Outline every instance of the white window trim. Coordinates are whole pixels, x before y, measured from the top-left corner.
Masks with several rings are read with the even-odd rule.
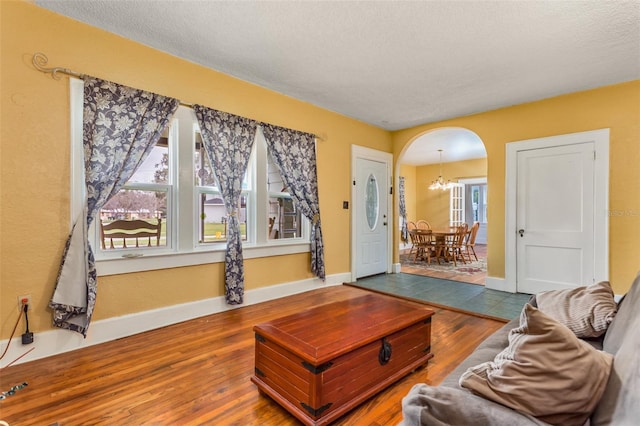
[[[117,255],[127,257],[99,258],[95,261],[98,276],[102,276],[224,262],[226,247],[226,243],[201,245],[193,243],[192,237],[197,232],[192,229],[197,226],[195,221],[178,221],[178,204],[180,204],[180,215],[194,217],[195,212],[194,197],[195,185],[187,186],[192,189],[182,188],[176,192],[176,201],[172,203],[174,219],[167,229],[172,235],[175,246],[158,249],[146,249],[142,252],[133,251]],[[70,229],[83,212],[86,196],[84,165],[84,154],[82,136],[83,92],[84,84],[82,80],[70,78],[70,133],[71,137],[70,206]],[[267,231],[267,220],[257,220],[257,212],[253,211],[251,216],[253,221],[247,241],[243,243],[243,258],[249,259],[310,252],[309,236],[310,230],[308,220],[303,220],[303,236],[293,239],[268,240]],[[266,176],[266,161],[256,163],[256,170],[252,175],[255,199],[251,201],[251,208],[256,210],[259,203],[267,205],[268,193],[265,179],[263,188],[257,188],[256,175],[260,174]],[[100,250],[99,241],[94,224],[92,224],[89,233],[91,243],[97,256]],[[266,142],[257,139],[253,150],[266,157]],[[180,137],[193,137],[192,129],[186,129],[176,126],[177,130],[171,130],[181,133]],[[193,169],[177,171],[174,167],[174,173],[187,174],[193,181]],[[260,127],[255,138],[264,138]],[[180,158],[180,152],[173,158]]]

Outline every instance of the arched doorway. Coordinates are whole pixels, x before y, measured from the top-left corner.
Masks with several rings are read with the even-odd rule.
[[[467,129],[456,127],[448,127],[430,130],[418,136],[404,147],[396,162],[396,182],[403,184],[405,205],[406,221],[426,220],[433,229],[442,229],[465,221],[471,227],[475,221],[481,223],[475,248],[479,258],[465,264],[449,265],[439,264],[433,260],[430,265],[426,260],[415,259],[411,241],[402,241],[402,232],[399,247],[400,263],[396,268],[401,272],[412,273],[478,284],[483,284],[486,277],[486,230],[488,225],[486,211],[489,194],[487,183],[487,153],[483,142],[477,134]],[[443,183],[451,182],[454,189],[429,189],[432,183],[439,180]],[[402,231],[405,221],[401,216],[398,221]]]

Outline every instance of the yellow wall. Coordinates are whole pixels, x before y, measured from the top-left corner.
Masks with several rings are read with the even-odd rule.
[[[462,127],[475,132],[483,141],[487,150],[488,205],[488,276],[501,278],[505,277],[505,230],[503,225],[505,220],[505,145],[509,142],[605,128],[610,128],[610,183],[609,190],[610,232],[609,242],[610,246],[609,262],[610,280],[616,293],[625,293],[640,268],[640,249],[636,243],[640,231],[640,79],[632,82],[614,85],[478,114],[419,126],[393,133],[395,159],[400,158],[402,152],[415,138],[430,130],[442,127]]]
[[[113,81],[274,124],[322,135],[326,139],[318,144],[318,174],[327,274],[350,272],[350,251],[344,235],[350,235],[350,211],[341,209],[342,200],[350,200],[350,151],[352,143],[392,153],[397,160],[407,144],[427,131],[441,127],[464,127],[477,133],[486,145],[489,192],[489,276],[504,277],[504,206],[505,143],[512,141],[604,128],[611,128],[610,211],[624,213],[610,217],[610,275],[615,292],[624,293],[640,266],[637,242],[640,226],[640,81],[617,85],[417,127],[392,133],[247,83],[66,18],[22,1],[0,1],[1,60],[0,69],[0,200],[0,338],[7,338],[15,320],[17,296],[31,293],[34,304],[30,319],[33,331],[40,332],[51,328],[51,314],[46,306],[52,294],[62,252],[69,229],[69,84],[67,76],[58,81],[35,70],[30,63],[34,52],[47,53],[52,66],[62,66]],[[213,264],[119,275],[99,278],[98,298],[94,319],[102,319],[221,295],[223,290],[223,265]],[[308,254],[246,260],[246,289],[253,289],[311,277]],[[420,185],[416,169],[414,179],[416,191]]]
[[[440,164],[434,164],[417,167],[416,178],[417,183],[415,195],[417,207],[416,210],[416,219],[423,219],[428,221],[433,228],[441,228],[449,226],[449,211],[450,195],[449,191],[429,190],[428,187],[438,176],[440,172]],[[471,178],[486,177],[487,169],[487,160],[484,158],[456,162],[442,163],[442,175],[445,180],[450,180],[455,183],[460,179]]]
[[[318,143],[318,175],[327,275],[350,272],[350,251],[344,235],[350,235],[350,210],[342,210],[342,200],[350,200],[350,155],[351,143],[389,152],[393,149],[389,132],[233,78],[61,16],[23,1],[0,1],[1,51],[1,186],[2,204],[0,210],[1,253],[0,260],[0,310],[1,338],[7,338],[15,321],[18,295],[31,294],[34,306],[30,320],[33,331],[40,332],[51,328],[51,313],[46,306],[53,292],[62,252],[69,231],[70,217],[69,79],[65,76],[58,81],[34,69],[30,60],[36,51],[48,55],[51,66],[61,66],[109,80],[270,123],[322,135],[324,140]],[[215,296],[223,294],[223,264],[213,264],[103,277],[98,280],[98,296],[94,320],[98,320]],[[312,277],[309,254],[302,254],[245,261],[246,290]]]

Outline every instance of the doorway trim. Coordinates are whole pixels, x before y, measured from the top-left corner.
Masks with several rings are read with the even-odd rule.
[[[596,282],[607,280],[609,272],[609,222],[608,217],[609,195],[609,140],[610,128],[588,131],[506,143],[505,207],[505,280],[502,287],[493,289],[517,293],[516,241],[517,231],[516,215],[517,175],[517,154],[521,151],[590,142],[594,142],[595,152],[594,187],[594,277]]]
[[[357,160],[362,159],[376,161],[384,163],[386,167],[386,176],[387,184],[389,189],[385,191],[387,199],[387,247],[386,272],[391,273],[393,229],[393,195],[391,194],[393,186],[393,180],[392,167],[393,155],[390,153],[356,145],[351,146],[351,217],[351,281],[357,281],[356,274],[357,225],[356,221],[358,216],[357,213],[358,209],[363,207],[357,205],[357,196],[355,183],[357,174]]]

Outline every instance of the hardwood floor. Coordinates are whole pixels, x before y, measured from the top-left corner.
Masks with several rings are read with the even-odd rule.
[[[205,424],[226,425],[300,425],[298,421],[269,398],[260,394],[250,379],[254,369],[254,325],[322,304],[356,297],[368,291],[348,286],[333,286],[196,319],[122,339],[27,363],[12,366],[0,372],[0,390],[5,391],[12,386],[27,381],[28,386],[0,402],[0,418],[12,425],[50,425],[57,422],[59,426],[82,425],[197,425]],[[432,323],[432,351],[435,356],[426,366],[405,377],[338,420],[335,425],[395,425],[402,420],[400,401],[415,383],[437,384],[486,337],[502,326],[502,322],[433,307],[435,312]]]

